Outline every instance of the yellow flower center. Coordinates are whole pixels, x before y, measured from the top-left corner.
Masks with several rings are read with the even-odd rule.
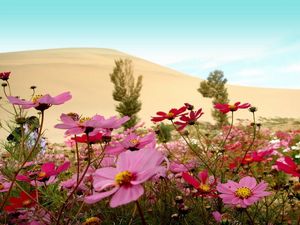
[[[234,105],[228,105],[228,108],[232,111],[236,111],[237,109],[238,108]]]
[[[79,121],[81,123],[83,123],[90,120],[92,119],[89,117],[81,117]]]
[[[168,119],[169,118],[173,118],[174,117],[174,113],[170,112],[167,114]]]
[[[46,175],[46,173],[42,171],[38,174],[39,179],[40,178],[44,178]]]
[[[210,186],[206,184],[200,184],[199,187],[200,190],[204,192],[209,192],[210,190]]]
[[[82,225],[99,225],[100,223],[100,219],[97,217],[91,217],[87,219],[86,220]]]
[[[235,195],[240,198],[245,199],[249,198],[252,194],[252,191],[247,187],[240,187],[242,188],[237,188],[236,192],[235,190]]]
[[[38,103],[38,100],[44,96],[42,95],[35,95],[32,100],[33,103]]]
[[[3,190],[4,188],[4,186],[1,182],[0,184],[0,190]]]
[[[28,206],[33,202],[29,199],[25,200],[22,202],[22,204],[25,208],[26,207]]]
[[[132,181],[133,175],[131,172],[127,171],[124,171],[119,173],[115,176],[115,180],[117,184],[121,185],[130,183],[131,179]]]
[[[134,145],[137,145],[139,142],[139,140],[135,139],[131,139],[129,142]]]

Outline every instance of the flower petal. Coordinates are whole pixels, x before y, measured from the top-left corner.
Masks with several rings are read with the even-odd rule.
[[[117,207],[121,205],[127,204],[133,201],[136,201],[139,197],[143,195],[144,191],[142,185],[136,185],[128,187],[124,186],[121,186],[119,190],[115,193],[110,202],[110,206],[113,208]]]

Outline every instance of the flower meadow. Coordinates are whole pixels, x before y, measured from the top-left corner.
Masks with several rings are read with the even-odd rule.
[[[185,102],[180,107],[152,113],[153,128],[146,128],[140,125],[124,130],[121,126],[131,118],[114,116],[106,118],[100,114],[80,116],[80,112],[62,112],[55,129],[64,129],[66,141],[64,145],[44,143],[45,137],[43,126],[47,116],[47,111],[62,104],[67,104],[72,98],[71,92],[63,92],[55,96],[48,94],[36,95],[36,86],[31,87],[32,93],[31,98],[26,100],[13,95],[13,89],[9,81],[11,72],[0,72],[4,96],[0,101],[0,108],[10,114],[12,120],[6,121],[9,129],[8,138],[1,143],[0,175],[0,224],[42,225],[59,224],[73,224],[94,225],[101,224],[156,225],[181,224],[202,225],[217,224],[264,224],[268,225],[285,224],[300,224],[300,130],[280,131],[274,132],[256,121],[257,108],[248,103],[237,102],[231,105],[217,103],[214,107],[231,118],[230,124],[219,127],[199,122],[205,111]],[[233,124],[234,119],[240,110],[248,110],[251,120]],[[35,109],[35,115],[29,115],[29,108]]]

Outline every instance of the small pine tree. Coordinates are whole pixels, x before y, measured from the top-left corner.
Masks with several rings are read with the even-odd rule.
[[[225,85],[228,79],[224,78],[224,74],[223,71],[218,70],[214,70],[216,71],[211,72],[208,77],[207,80],[201,82],[200,84],[200,88],[198,88],[198,92],[199,92],[203,95],[201,96],[208,98],[212,98],[212,100],[213,104],[217,103],[221,103],[224,104],[229,102],[227,89]],[[227,115],[222,113],[215,109],[213,110],[212,111],[212,115],[215,120],[216,121],[218,126],[221,126],[225,124],[228,124],[228,119]]]
[[[122,126],[126,127],[124,128],[129,128],[134,126],[138,122],[138,118],[137,114],[141,109],[142,104],[140,100],[139,101],[140,93],[142,86],[142,75],[138,76],[137,82],[135,84],[135,79],[133,75],[133,70],[132,61],[129,59],[120,59],[115,61],[115,66],[112,73],[110,74],[110,78],[114,86],[113,96],[114,100],[120,102],[116,107],[116,111],[122,116],[129,116],[130,120]]]

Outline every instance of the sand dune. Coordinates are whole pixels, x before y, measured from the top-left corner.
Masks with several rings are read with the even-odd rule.
[[[114,59],[130,57],[134,63],[135,75],[143,74],[143,87],[141,96],[143,103],[142,110],[139,115],[148,126],[152,124],[149,119],[159,110],[165,111],[173,107],[180,107],[186,101],[204,109],[205,113],[203,120],[211,121],[210,111],[212,107],[210,100],[203,98],[197,91],[201,79],[193,77],[130,55],[118,51],[107,49],[54,49],[48,50],[5,53],[0,53],[0,71],[12,71],[10,82],[13,88],[13,94],[26,98],[31,94],[29,87],[34,84],[38,87],[37,94],[49,93],[55,95],[68,90],[72,93],[73,99],[64,105],[53,107],[46,111],[46,133],[50,140],[61,142],[63,138],[63,132],[52,127],[59,121],[59,117],[62,112],[76,112],[83,115],[91,116],[97,113],[106,116],[116,115],[114,108],[116,104],[112,98],[113,85],[110,81],[109,75],[114,67]],[[274,89],[234,86],[228,85],[230,100],[235,101],[248,102],[258,107],[258,116],[269,117],[299,117],[300,107],[297,103],[300,98],[300,90]],[[250,112],[239,111],[236,115],[241,118],[251,118]],[[2,122],[7,118],[7,114],[2,110],[0,116]],[[8,135],[2,130],[0,134],[1,140]],[[1,104],[7,106],[2,99]],[[34,114],[35,110],[28,113]]]

